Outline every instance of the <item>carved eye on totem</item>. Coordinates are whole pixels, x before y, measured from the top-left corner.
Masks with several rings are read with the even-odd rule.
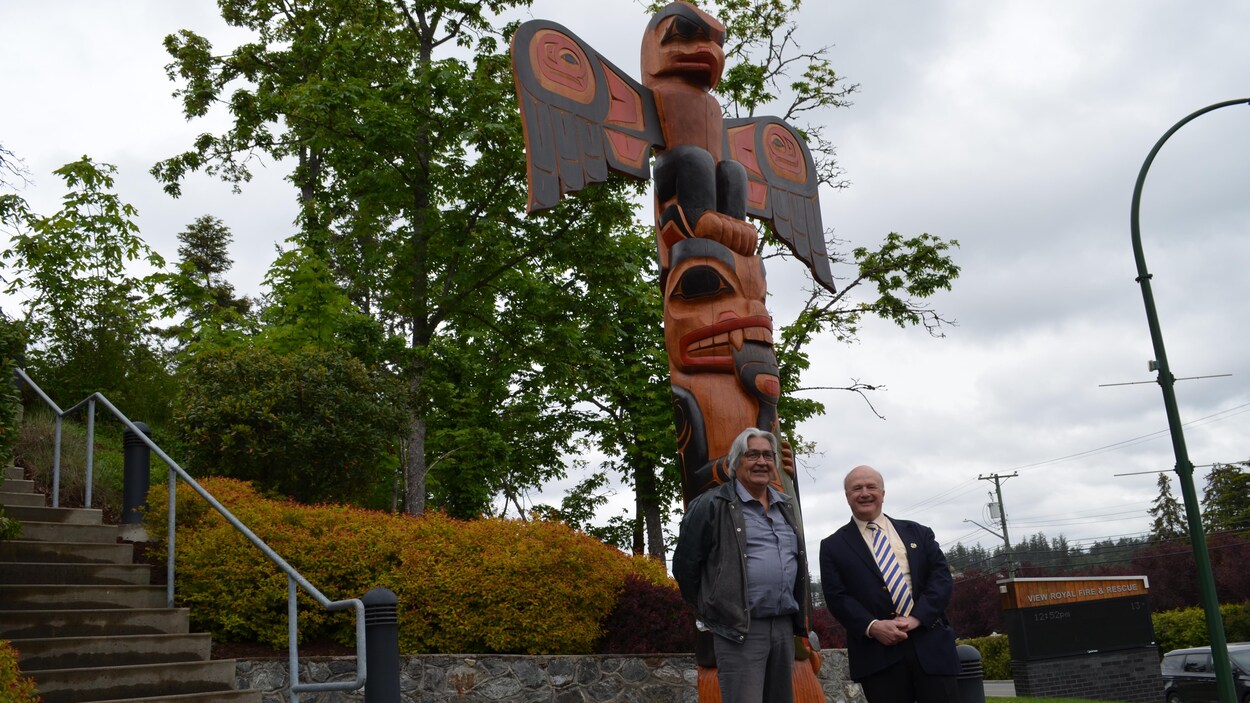
[[[703,39],[708,39],[707,29],[698,23],[678,14],[665,32],[661,42],[668,42],[675,36],[679,36],[682,40]]]
[[[711,266],[703,265],[693,266],[682,273],[671,293],[671,297],[690,300],[717,296],[725,292],[731,292],[735,289],[722,275]]]

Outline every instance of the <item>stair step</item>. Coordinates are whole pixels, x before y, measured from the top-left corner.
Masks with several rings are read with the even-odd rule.
[[[211,653],[211,636],[206,633],[135,635],[84,637],[57,637],[13,640],[12,644],[19,653],[19,663],[23,670],[42,670],[199,661],[209,660]]]
[[[11,479],[20,480],[24,478],[24,470],[20,467],[11,465],[6,467],[5,466],[3,477],[7,479]]]
[[[107,667],[94,667],[71,669],[23,670],[24,674],[35,680],[38,692],[44,703],[73,703],[144,697],[165,697],[176,694],[232,691],[235,687],[235,660],[211,660],[207,661]]]
[[[185,608],[114,608],[110,609],[64,610],[0,610],[0,639],[35,639],[61,637],[89,637],[111,635],[168,634],[184,634],[189,632],[189,610]]]
[[[5,477],[0,483],[0,493],[33,493],[35,484],[33,480],[29,480],[22,478],[13,478]]]
[[[79,542],[50,542],[41,540],[15,539],[0,542],[0,562],[85,563],[110,564],[133,564],[134,544]]]
[[[0,584],[123,584],[146,585],[151,584],[151,567],[147,565],[120,564],[49,563],[43,562],[6,562],[0,572]]]
[[[155,585],[35,584],[0,584],[0,603],[5,610],[43,610],[66,609],[71,610],[125,608],[159,608],[167,606],[167,594],[165,586]]]
[[[16,492],[0,491],[0,506],[15,506],[38,507],[45,506],[46,502],[46,498],[44,495],[31,492]]]
[[[102,511],[98,509],[76,508],[61,508],[26,506],[6,506],[5,511],[6,515],[24,522],[31,521],[60,523],[102,525]]]
[[[55,542],[79,542],[116,543],[118,535],[118,527],[114,525],[100,525],[73,524],[23,520],[21,538],[25,540],[31,540]]]

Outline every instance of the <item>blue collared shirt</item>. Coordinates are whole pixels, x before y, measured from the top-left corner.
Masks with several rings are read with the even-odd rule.
[[[747,587],[748,606],[752,617],[774,617],[799,612],[799,607],[794,596],[794,588],[798,574],[798,539],[794,530],[786,521],[778,505],[785,497],[773,488],[769,487],[769,506],[766,513],[761,502],[750,495],[740,483],[735,480],[735,488],[742,503],[745,528]]]

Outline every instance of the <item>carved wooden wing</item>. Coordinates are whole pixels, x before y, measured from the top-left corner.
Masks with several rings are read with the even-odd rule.
[[[530,212],[555,206],[563,194],[577,191],[590,183],[606,180],[608,168],[641,179],[650,179],[649,161],[652,147],[664,145],[652,92],[613,65],[561,25],[542,19],[523,23],[512,40],[513,71],[522,117],[527,154]]]
[[[769,223],[775,233],[801,261],[808,265],[816,281],[831,292],[836,292],[826,250],[818,198],[818,182],[813,159],[803,139],[790,125],[774,116],[725,120],[725,155],[743,164],[748,174],[748,214]]]

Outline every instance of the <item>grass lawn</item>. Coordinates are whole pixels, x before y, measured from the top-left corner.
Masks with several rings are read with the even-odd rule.
[[[1107,703],[1104,701],[1097,701],[1086,699],[1053,698],[1041,697],[998,697],[986,696],[986,703]]]

